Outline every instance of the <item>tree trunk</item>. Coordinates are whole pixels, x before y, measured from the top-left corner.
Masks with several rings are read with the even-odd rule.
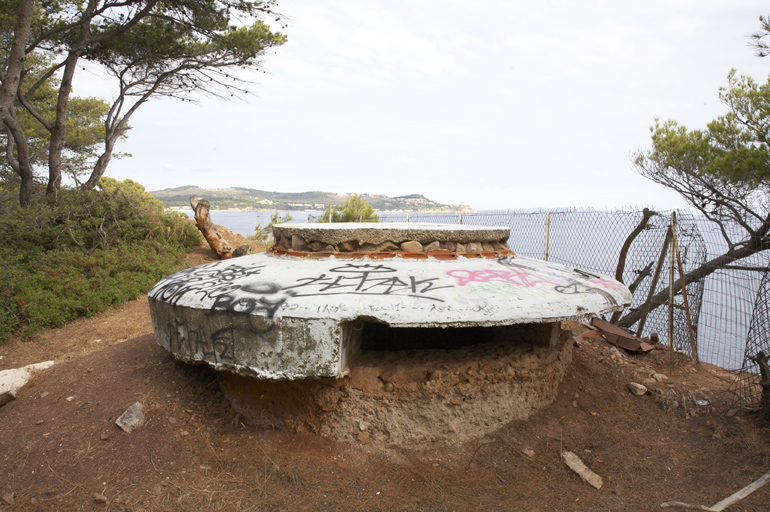
[[[212,249],[220,259],[230,259],[233,255],[233,250],[221,235],[216,231],[216,226],[211,220],[209,215],[210,205],[209,201],[204,199],[198,200],[192,195],[190,202],[195,215],[196,225]]]
[[[56,109],[56,117],[51,132],[51,139],[49,145],[49,176],[46,193],[48,195],[56,195],[61,185],[61,157],[67,125],[67,109],[72,86],[72,81],[79,59],[91,36],[91,19],[97,3],[93,0],[89,0],[87,8],[81,16],[80,31],[78,39],[73,45],[68,54],[60,83]]]
[[[645,208],[643,210],[643,216],[636,228],[631,232],[625,241],[620,251],[615,275],[615,279],[623,284],[623,274],[626,262],[627,254],[633,242],[637,237],[647,226],[651,217],[658,213]],[[620,318],[621,312],[619,311],[613,314],[609,323],[616,324]],[[635,289],[639,282],[635,281],[634,289],[629,288],[633,295]]]
[[[26,45],[33,16],[34,8],[34,0],[21,0],[11,48],[8,57],[8,65],[2,80],[2,87],[0,91],[0,118],[8,131],[9,142],[8,146],[7,159],[10,165],[21,178],[21,183],[19,196],[20,206],[27,209],[30,205],[33,185],[32,169],[29,163],[26,139],[20,145],[19,136],[24,136],[13,112],[14,106],[14,100],[20,84],[22,71],[26,57]],[[12,149],[11,138],[12,136],[20,156],[15,160]]]
[[[105,143],[105,150],[98,158],[88,179],[83,185],[83,189],[88,190],[93,190],[98,183],[99,179],[103,176],[110,161],[113,151],[115,142],[115,138],[108,138]]]
[[[760,368],[762,395],[761,395],[759,416],[762,423],[766,425],[770,425],[770,367],[768,361],[770,357],[761,350],[757,355],[751,358]]]

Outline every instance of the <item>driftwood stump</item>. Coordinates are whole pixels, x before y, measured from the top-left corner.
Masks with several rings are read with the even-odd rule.
[[[234,250],[216,229],[216,225],[212,222],[209,214],[210,210],[210,205],[209,201],[202,199],[199,200],[193,196],[190,199],[190,203],[195,215],[196,226],[203,235],[210,247],[220,259],[226,259],[246,255],[250,253],[250,248],[247,244]]]
[[[770,369],[769,362],[770,356],[761,351],[751,358],[759,367],[761,379],[760,384],[762,389],[762,393],[760,401],[760,409],[759,414],[761,422],[767,425],[770,425]]]

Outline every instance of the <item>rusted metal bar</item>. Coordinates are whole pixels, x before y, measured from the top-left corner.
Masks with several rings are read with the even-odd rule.
[[[656,268],[647,298],[643,306],[643,310],[636,333],[636,336],[641,336],[648,315],[651,309],[651,306],[662,268],[671,239],[671,231],[669,226],[657,264]]]
[[[694,330],[691,318],[687,292],[685,276],[678,241],[675,224],[674,223],[672,233],[674,249],[676,254],[677,264],[681,282],[683,298],[684,308],[687,324],[689,342],[690,342],[692,357],[698,367],[700,366],[699,357],[698,357],[696,340],[694,334]]]

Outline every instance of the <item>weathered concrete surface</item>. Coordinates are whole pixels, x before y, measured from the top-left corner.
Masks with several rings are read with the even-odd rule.
[[[54,365],[55,361],[48,361],[29,365],[19,368],[11,369],[0,371],[0,406],[4,405],[8,402],[15,399],[19,390],[28,382],[34,372],[44,370]]]
[[[159,343],[187,362],[208,362],[217,368],[266,379],[336,378],[346,374],[356,341],[352,326],[355,320],[384,323],[392,327],[451,327],[496,326],[530,323],[548,323],[599,315],[622,309],[632,301],[630,291],[618,281],[556,264],[516,256],[491,260],[461,258],[454,261],[389,259],[346,262],[330,259],[312,260],[259,254],[190,268],[160,281],[149,294],[153,326]]]
[[[424,245],[435,241],[457,243],[507,241],[511,230],[505,227],[485,227],[462,225],[407,223],[316,223],[310,224],[290,223],[274,225],[273,232],[275,240],[279,240],[282,233],[289,241],[295,235],[309,242],[318,242],[333,245],[349,241],[358,241],[360,246],[366,243],[378,245],[388,241],[398,244],[407,241],[417,241]]]

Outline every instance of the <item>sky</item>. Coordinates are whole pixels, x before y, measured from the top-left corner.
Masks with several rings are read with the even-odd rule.
[[[650,146],[650,127],[656,118],[673,119],[690,128],[704,128],[707,122],[726,112],[717,95],[731,67],[764,83],[770,73],[770,58],[756,58],[746,36],[759,28],[758,15],[770,13],[766,2],[743,0],[647,0],[643,2],[542,0],[461,2],[452,0],[284,0],[277,10],[286,17],[288,42],[267,54],[246,99],[230,101],[197,96],[195,103],[164,99],[147,102],[132,118],[130,136],[115,149],[134,156],[111,162],[107,176],[138,181],[149,191],[192,184],[207,188],[245,187],[280,192],[318,191],[397,195],[420,194],[440,203],[467,204],[478,210],[541,208],[681,208],[687,204],[675,193],[636,174],[631,155]],[[110,96],[108,85],[93,73],[81,70],[74,80],[76,94]]]

